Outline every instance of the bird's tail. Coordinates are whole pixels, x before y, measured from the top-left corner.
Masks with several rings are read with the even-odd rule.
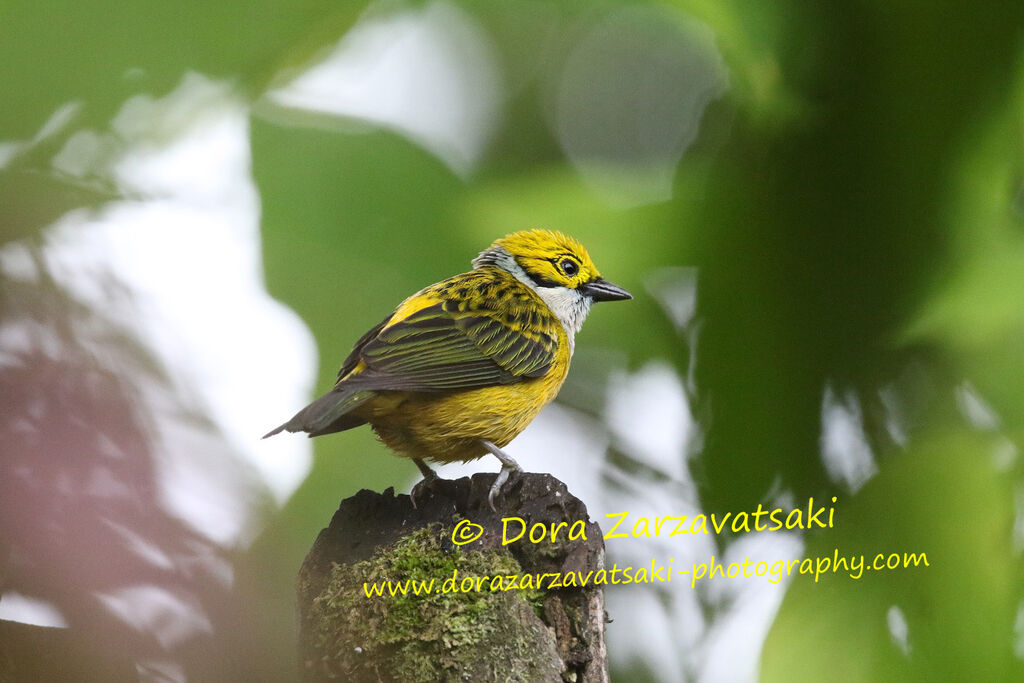
[[[375,392],[368,390],[334,390],[318,398],[298,412],[290,420],[267,433],[262,438],[267,438],[283,431],[294,432],[305,432],[311,437],[341,431],[365,424],[365,419],[347,414],[373,397]]]

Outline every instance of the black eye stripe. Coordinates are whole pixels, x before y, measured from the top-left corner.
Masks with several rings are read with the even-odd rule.
[[[558,256],[560,257],[546,259],[553,267],[563,275],[571,278],[576,276],[580,272],[581,266],[573,257],[567,256]],[[523,271],[533,283],[540,287],[551,288],[565,286],[561,283],[553,280],[541,273],[528,267],[524,267]]]
[[[561,286],[560,283],[554,281],[542,276],[536,275],[531,275],[530,277],[539,287],[552,288]]]

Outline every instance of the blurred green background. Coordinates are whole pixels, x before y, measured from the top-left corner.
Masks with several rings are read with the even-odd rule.
[[[752,661],[746,673],[719,668],[734,653],[715,627],[746,594],[691,591],[685,608],[656,600],[659,624],[676,624],[645,653],[615,649],[632,622],[607,629],[614,680],[1024,680],[1024,487],[1020,450],[1024,421],[1024,2],[751,2],[732,0],[436,3],[5,1],[0,4],[0,232],[2,451],[0,467],[0,617],[12,598],[47,608],[90,651],[114,648],[149,680],[291,680],[295,675],[293,582],[301,559],[342,498],[364,488],[407,487],[414,471],[361,429],[314,441],[312,469],[292,487],[276,487],[247,457],[260,435],[329,385],[353,341],[412,291],[457,272],[494,239],[513,230],[546,226],[580,238],[605,276],[635,293],[634,302],[596,307],[581,334],[560,409],[607,446],[592,458],[597,489],[567,480],[595,514],[630,500],[601,492],[630,480],[636,497],[663,495],[708,513],[753,509],[760,502],[840,499],[835,528],[803,535],[801,554],[927,552],[930,567],[846,577],[794,578],[762,617],[767,637],[733,644]],[[153,185],[137,160],[215,127],[226,110],[242,147],[232,171],[252,199],[245,229],[214,240],[202,221],[164,226],[167,276],[147,291],[125,274],[133,246],[89,241],[101,222],[127,213],[133,245],[146,243],[150,220],[130,220],[131,210],[164,211],[179,170]],[[191,350],[218,339],[247,359],[248,405],[281,399],[280,408],[239,437],[224,410],[206,410],[220,386],[168,349],[183,343],[154,326],[151,302],[192,287],[220,307],[180,333]],[[650,461],[633,453],[609,409],[617,382],[654,362],[672,367],[693,422],[681,447]],[[235,312],[267,294],[298,314],[316,345],[270,345],[267,330],[300,324],[283,311],[250,327]],[[213,534],[195,523],[229,489],[243,512],[236,533]],[[235,291],[233,258],[250,256],[254,291]],[[191,208],[205,212],[224,199],[214,174]],[[171,470],[192,489],[176,499],[160,481]],[[216,163],[217,146],[196,144],[191,157]],[[190,476],[166,464],[187,453]],[[710,550],[724,555],[736,538],[725,536]],[[337,67],[302,85],[317,64]]]

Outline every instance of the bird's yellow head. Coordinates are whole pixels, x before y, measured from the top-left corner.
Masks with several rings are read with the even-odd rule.
[[[559,232],[535,229],[513,233],[496,241],[492,247],[501,247],[511,255],[515,261],[532,280],[541,286],[562,286],[577,289],[582,283],[601,277],[585,248],[578,241]]]
[[[516,232],[499,239],[473,261],[475,267],[496,266],[506,270],[538,290],[561,288],[570,290],[593,301],[628,299],[632,296],[623,289],[604,280],[584,247],[579,241],[560,232],[536,229]]]

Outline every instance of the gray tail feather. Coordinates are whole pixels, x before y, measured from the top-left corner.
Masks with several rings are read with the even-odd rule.
[[[301,410],[287,422],[272,430],[262,437],[264,439],[284,431],[293,432],[307,432],[311,437],[352,428],[365,423],[361,418],[345,415],[374,396],[374,392],[367,390],[344,391],[332,391],[318,398]]]

